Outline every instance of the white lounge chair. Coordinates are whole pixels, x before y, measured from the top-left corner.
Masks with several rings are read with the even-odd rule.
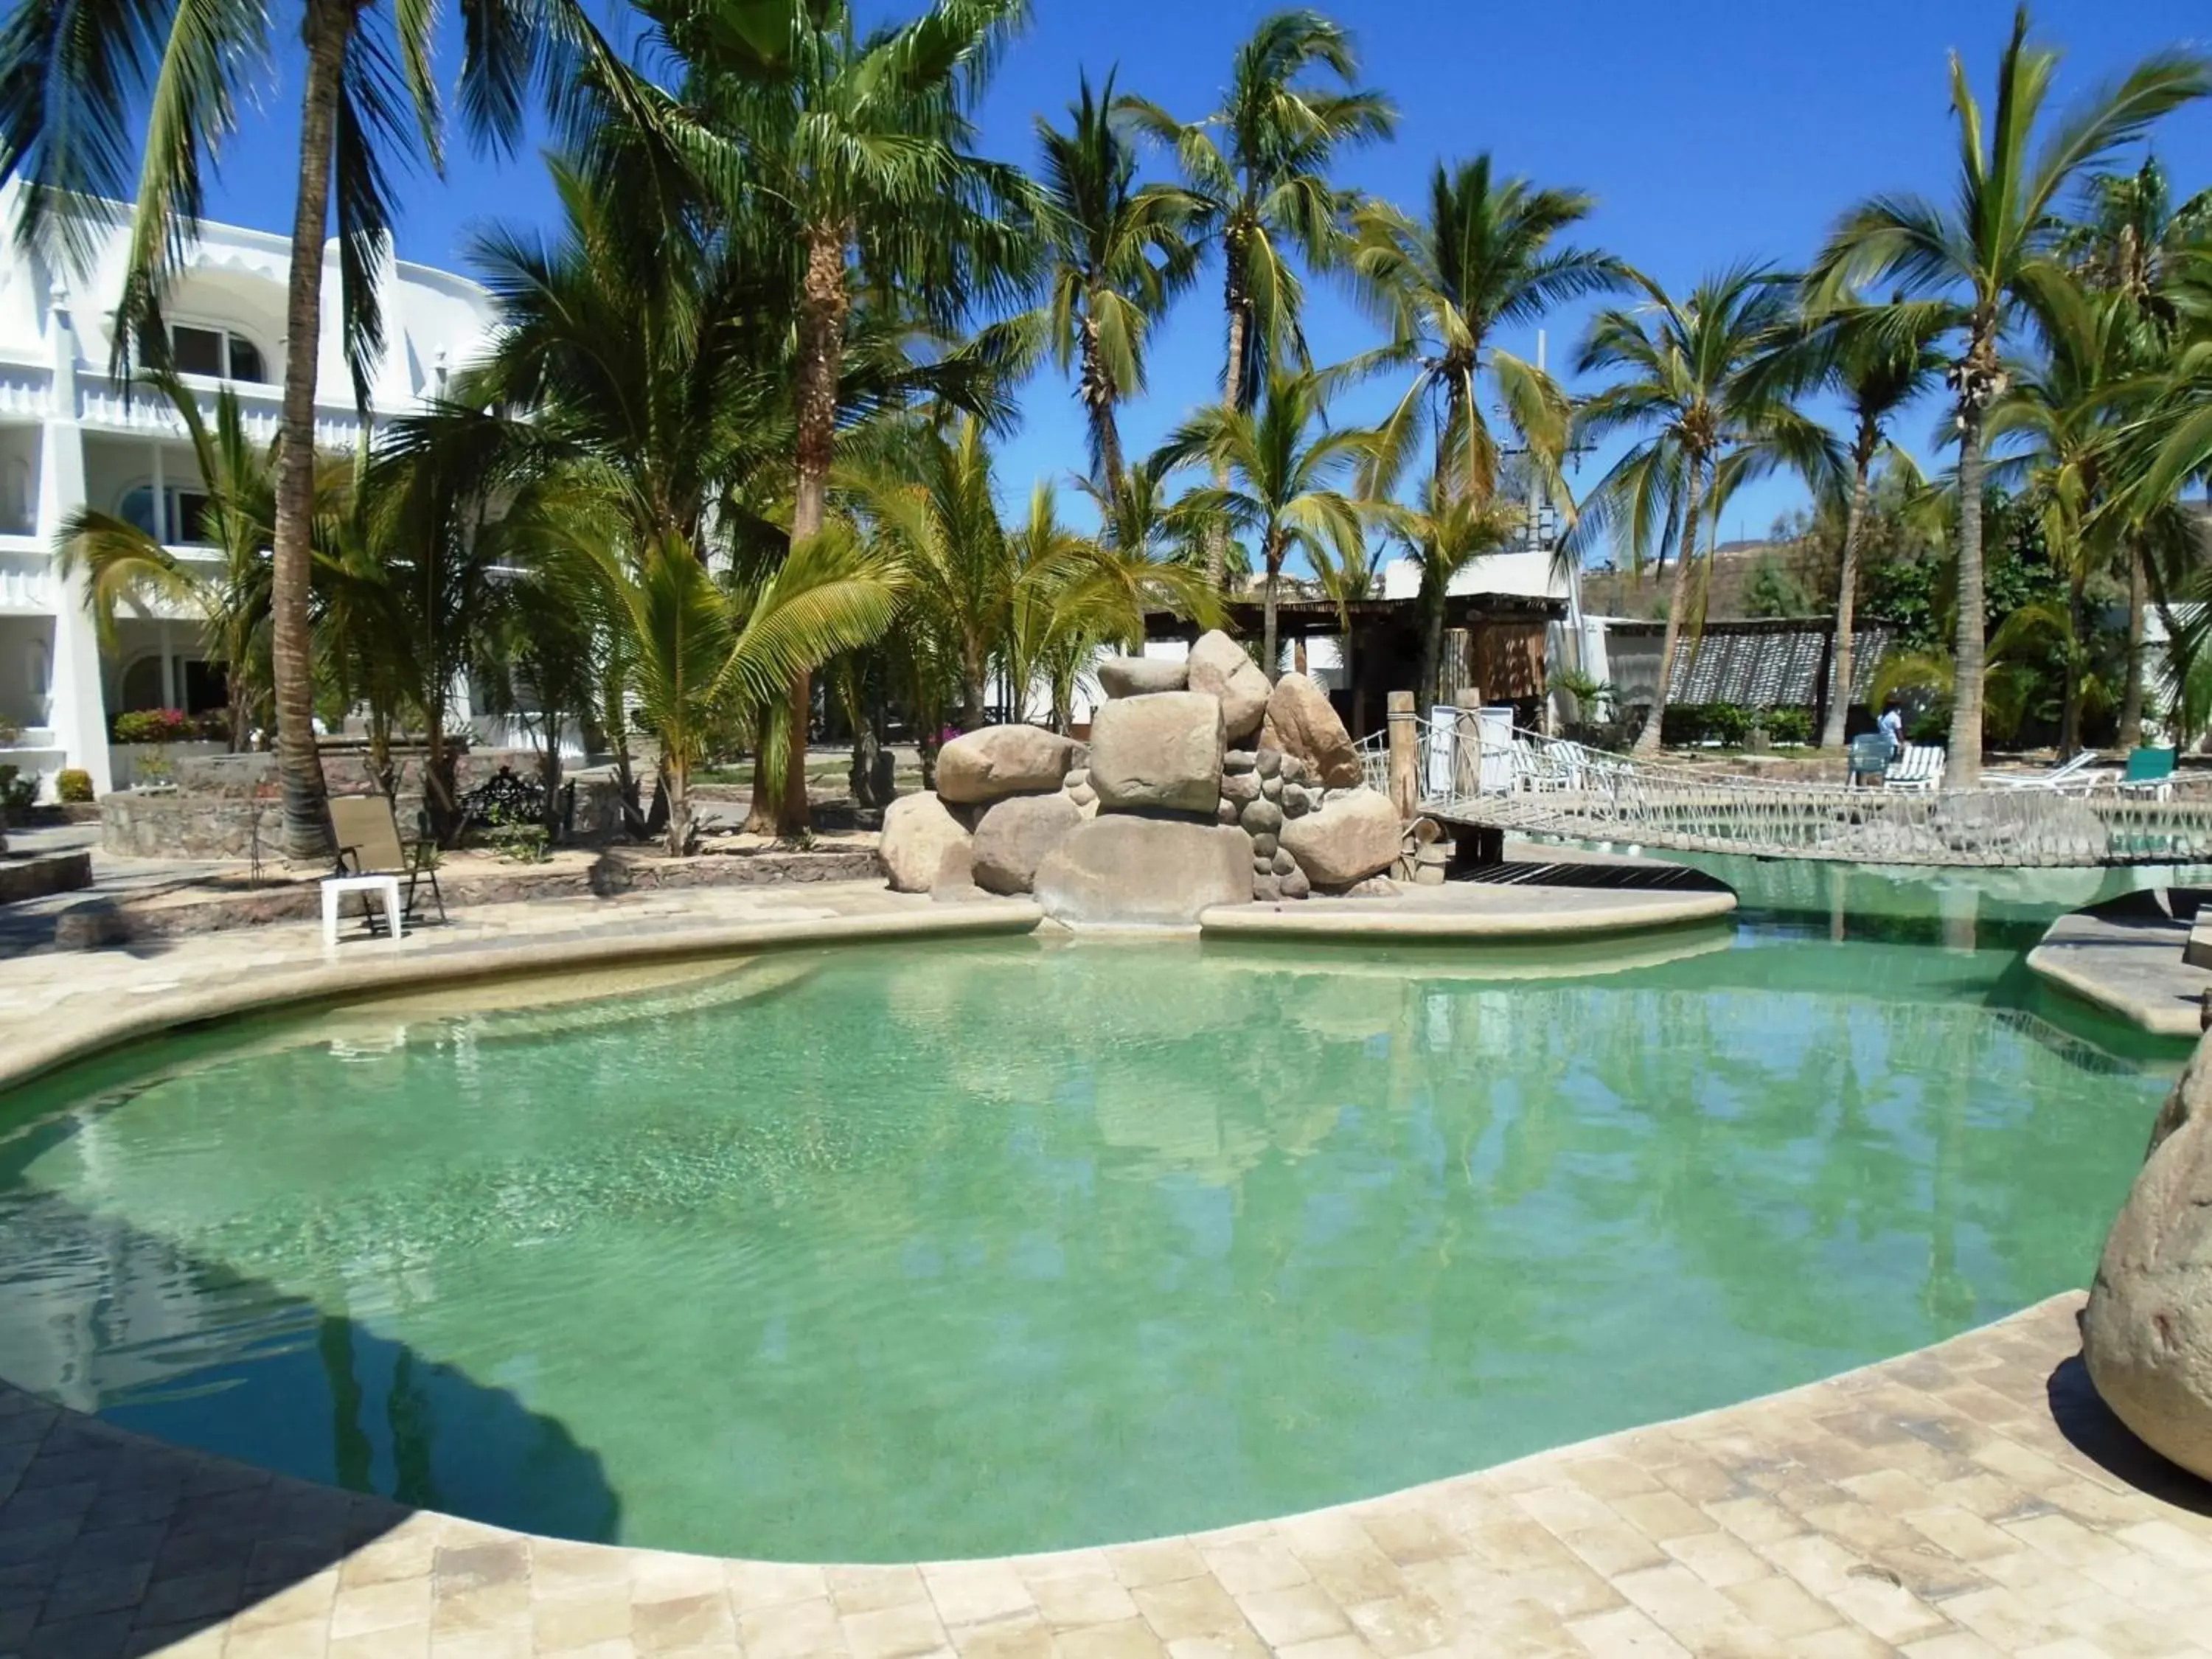
[[[2094,750],[2083,750],[2064,763],[2045,771],[2030,774],[1990,774],[1987,781],[1996,787],[2015,790],[2044,790],[2062,792],[2070,789],[2086,790],[2106,780],[2106,774],[2091,769],[2098,756]]]
[[[1891,762],[1883,777],[1885,789],[1917,793],[1932,793],[1941,787],[1946,763],[1946,751],[1941,745],[1905,744]]]

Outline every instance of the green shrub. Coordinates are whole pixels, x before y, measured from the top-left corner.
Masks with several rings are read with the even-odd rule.
[[[542,863],[550,859],[550,836],[543,823],[507,823],[488,828],[483,835],[483,844],[500,856],[524,864]]]
[[[21,738],[24,730],[21,724],[4,715],[0,715],[0,749],[15,747]]]
[[[0,764],[0,818],[9,822],[20,822],[35,804],[40,792],[40,781],[36,775],[22,777],[19,768],[12,764]]]
[[[57,780],[57,793],[58,800],[64,804],[89,804],[95,799],[91,775],[87,769],[70,767],[58,773]]]
[[[1917,744],[1942,744],[1948,741],[1951,710],[1945,701],[1911,716],[1906,724],[1906,740]]]
[[[175,708],[125,712],[113,717],[110,732],[115,743],[130,744],[200,740],[221,741],[228,737],[228,717],[222,711],[194,716]]]
[[[1806,744],[1814,739],[1813,712],[1806,708],[1773,708],[1765,712],[1760,720],[1771,742],[1780,744]]]
[[[1711,735],[1724,747],[1741,748],[1744,744],[1755,721],[1753,712],[1734,703],[1719,702],[1707,706],[1707,722]]]

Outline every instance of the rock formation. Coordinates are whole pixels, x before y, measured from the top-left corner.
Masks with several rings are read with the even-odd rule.
[[[1147,657],[1114,657],[1103,659],[1097,669],[1097,677],[1105,696],[1110,699],[1185,690],[1188,685],[1188,662]]]
[[[1030,724],[987,726],[963,735],[946,744],[939,755],[936,769],[937,792],[948,805],[983,805],[1011,795],[1059,790],[1067,772],[1078,763],[1082,747],[1072,739]]]
[[[1010,895],[1030,891],[1038,866],[1059,843],[1085,819],[1084,811],[1068,791],[1006,798],[984,809],[977,821],[972,847],[973,878],[975,884],[994,894]]]
[[[1212,695],[1221,700],[1225,735],[1231,743],[1240,743],[1256,735],[1266,713],[1271,690],[1267,676],[1240,645],[1218,629],[1203,635],[1192,645],[1188,659],[1188,684],[1191,690]]]
[[[1247,902],[1253,897],[1250,838],[1240,829],[1178,819],[1104,812],[1067,836],[1037,870],[1036,894],[1047,915],[1063,921],[1085,924],[1193,926],[1203,911],[1220,905]]]
[[[1030,725],[988,727],[948,743],[938,758],[939,795],[905,797],[886,812],[882,854],[894,887],[951,898],[1034,891],[1048,916],[1074,924],[1190,925],[1216,904],[1303,900],[1315,891],[1343,892],[1390,867],[1401,854],[1401,826],[1388,798],[1361,787],[1358,757],[1322,686],[1304,676],[1286,675],[1274,688],[1236,641],[1216,630],[1194,643],[1187,665],[1144,658],[1106,659],[1097,673],[1109,696],[1095,714],[1089,748]]]
[[[968,881],[968,861],[971,839],[969,830],[948,810],[936,793],[925,792],[896,799],[884,811],[879,852],[894,891],[927,892],[949,873],[948,862],[958,865],[958,880]]]
[[[2099,1393],[2124,1423],[2155,1451],[2198,1476],[2212,1480],[2212,1036],[2200,1046],[2158,1117],[2147,1159],[2106,1240],[2081,1325],[2085,1362]]]
[[[1354,787],[1362,782],[1363,772],[1353,743],[1320,683],[1304,674],[1285,673],[1278,680],[1269,697],[1259,739],[1261,747],[1275,749],[1304,762],[1323,787]]]
[[[1104,811],[1165,811],[1212,817],[1218,800],[1224,750],[1224,719],[1220,700],[1204,692],[1169,691],[1111,699],[1097,710],[1092,724],[1088,782]]]
[[[1359,789],[1333,796],[1319,810],[1285,823],[1280,842],[1316,888],[1346,888],[1389,869],[1400,855],[1403,831],[1395,809],[1386,796],[1371,790]]]

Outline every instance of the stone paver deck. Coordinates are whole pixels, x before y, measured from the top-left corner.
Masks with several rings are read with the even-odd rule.
[[[157,1652],[199,1659],[625,1659],[653,1654],[751,1659],[1236,1659],[1272,1652],[1300,1659],[1407,1659],[1411,1656],[1910,1656],[1911,1659],[2200,1659],[2212,1650],[2212,1490],[2151,1459],[2101,1410],[2075,1359],[2072,1295],[1918,1354],[1737,1407],[1606,1438],[1367,1502],[1201,1534],[1019,1559],[896,1566],[822,1566],[723,1560],[540,1539],[275,1476],[139,1437],[0,1385],[0,1655],[78,1659]]]
[[[2203,996],[2212,987],[2212,971],[2191,966],[2182,959],[2190,928],[2161,908],[2154,892],[2143,891],[2058,918],[2027,959],[2028,968],[2045,981],[2100,1006],[2155,1035],[2194,1038],[2199,1033]]]

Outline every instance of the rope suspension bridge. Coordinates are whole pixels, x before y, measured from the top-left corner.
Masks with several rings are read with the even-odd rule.
[[[1899,789],[1721,776],[1684,764],[1638,762],[1518,728],[1486,726],[1472,711],[1441,721],[1393,712],[1401,753],[1395,758],[1386,733],[1359,744],[1367,782],[1443,823],[1531,836],[1692,852],[1854,863],[1972,867],[2077,867],[2212,861],[2212,787],[2174,780],[2153,792],[2109,783],[2077,787]]]

